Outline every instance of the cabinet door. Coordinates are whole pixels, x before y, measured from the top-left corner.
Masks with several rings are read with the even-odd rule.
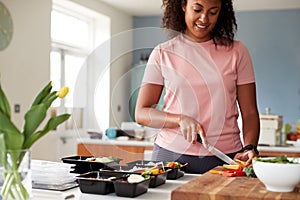
[[[296,152],[280,152],[264,151],[260,151],[259,154],[261,156],[266,156],[275,157],[280,156],[295,157],[300,157],[300,153]]]

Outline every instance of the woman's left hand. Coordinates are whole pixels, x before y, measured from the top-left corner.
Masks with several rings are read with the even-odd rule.
[[[257,157],[256,153],[252,150],[248,150],[240,153],[237,153],[234,158],[234,160],[237,159],[243,161],[247,162],[246,163],[245,167],[249,166],[252,162],[252,159],[255,157]]]

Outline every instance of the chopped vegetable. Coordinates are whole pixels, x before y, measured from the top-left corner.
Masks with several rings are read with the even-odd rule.
[[[222,175],[222,171],[216,170],[212,170],[214,169],[208,171],[212,174],[218,174]]]
[[[181,168],[183,165],[181,163],[177,162],[168,162],[166,166],[166,167],[175,168]]]
[[[243,168],[239,165],[238,164],[234,165],[223,164],[223,167],[227,169],[240,170]]]
[[[230,177],[234,177],[236,175],[232,172],[228,171],[224,171],[223,173],[222,171],[222,176]]]
[[[233,176],[246,176],[246,173],[244,171],[240,170],[235,170],[231,172],[235,175]]]
[[[215,170],[213,169],[208,171],[212,174],[217,174],[228,177],[241,176],[246,176],[246,173],[240,169],[235,170],[237,169],[221,170]]]
[[[253,168],[253,165],[252,164],[248,166],[243,169],[243,170],[246,174],[248,177],[256,177],[256,175]]]
[[[235,159],[235,160],[242,168],[246,167],[246,162],[244,161],[238,160],[240,159]]]

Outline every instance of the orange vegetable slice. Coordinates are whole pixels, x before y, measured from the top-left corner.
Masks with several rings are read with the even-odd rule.
[[[235,160],[240,166],[244,168],[246,166],[246,162],[244,161],[238,160],[240,159],[235,159]]]
[[[240,170],[243,168],[238,164],[235,165],[223,164],[223,167],[227,169]]]
[[[213,169],[208,171],[212,174],[220,174],[221,176],[222,172],[223,171],[213,170]]]

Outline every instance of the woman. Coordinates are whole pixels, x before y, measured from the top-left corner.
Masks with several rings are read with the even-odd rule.
[[[142,125],[161,129],[155,140],[153,155],[153,160],[168,161],[175,161],[187,163],[186,173],[203,173],[217,166],[225,163],[207,151],[207,141],[225,153],[232,158],[246,161],[246,165],[250,164],[253,157],[258,155],[257,147],[259,135],[259,120],[256,102],[256,94],[254,73],[251,59],[247,49],[242,42],[233,40],[237,26],[231,0],[163,0],[163,6],[165,10],[163,18],[163,27],[177,32],[170,40],[157,46],[153,51],[148,61],[137,102],[135,114],[137,123]],[[241,113],[243,125],[243,137],[241,141],[237,120],[238,116],[238,105]],[[164,89],[164,104],[162,110],[154,108],[158,102]],[[196,142],[198,133],[201,137],[203,144]]]

